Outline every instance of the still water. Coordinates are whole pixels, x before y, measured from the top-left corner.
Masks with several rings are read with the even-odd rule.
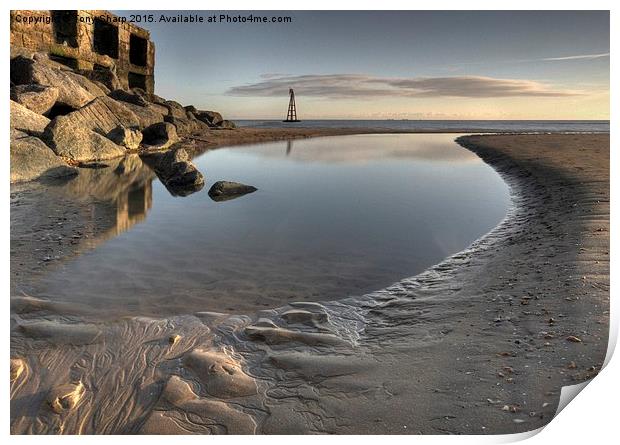
[[[113,194],[92,200],[111,215],[111,227],[89,249],[58,266],[35,285],[35,295],[87,305],[103,314],[166,315],[206,311],[245,313],[301,300],[329,300],[368,293],[420,272],[465,247],[500,223],[509,206],[509,190],[496,172],[471,153],[456,144],[451,134],[391,134],[329,137],[216,149],[193,159],[207,180],[203,190],[185,197],[173,197],[154,175],[133,173],[141,182],[101,178],[89,180],[83,175],[80,186],[65,185],[86,197],[103,184],[118,184]],[[230,201],[214,202],[206,191],[218,180],[237,181],[257,187],[258,191]],[[97,175],[118,175],[118,167],[114,173],[102,171]]]

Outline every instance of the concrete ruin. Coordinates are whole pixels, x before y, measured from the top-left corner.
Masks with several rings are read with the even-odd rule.
[[[85,70],[111,69],[115,71],[124,89],[140,88],[149,93],[154,93],[154,77],[155,47],[149,32],[128,22],[123,18],[102,10],[63,10],[54,11],[12,10],[10,18],[10,40],[12,46],[24,48],[29,51],[46,52],[50,58],[74,69]]]

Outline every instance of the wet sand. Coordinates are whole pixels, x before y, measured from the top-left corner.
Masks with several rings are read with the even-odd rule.
[[[323,303],[301,303],[264,311],[250,317],[202,312],[165,319],[134,317],[103,323],[97,321],[87,308],[12,294],[11,349],[11,432],[16,433],[306,433],[465,433],[476,434],[521,432],[537,428],[552,420],[562,386],[578,383],[596,375],[605,358],[609,318],[609,135],[499,135],[464,137],[458,141],[499,171],[512,188],[514,207],[503,223],[469,248],[424,273],[363,297]]]

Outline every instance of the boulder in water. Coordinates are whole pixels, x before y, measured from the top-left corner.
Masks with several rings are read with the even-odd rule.
[[[250,193],[255,192],[258,188],[240,183],[227,181],[217,181],[210,189],[208,193],[212,200],[217,202],[229,200],[237,198]]]

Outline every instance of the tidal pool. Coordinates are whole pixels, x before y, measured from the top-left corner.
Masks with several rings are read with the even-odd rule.
[[[458,135],[393,134],[341,136],[213,149],[193,159],[207,180],[205,188],[186,197],[172,196],[136,155],[132,169],[109,169],[82,175],[55,190],[92,203],[92,212],[106,217],[93,219],[93,224],[107,224],[81,253],[66,260],[28,287],[33,295],[84,305],[102,314],[159,316],[207,311],[248,313],[298,300],[331,300],[368,293],[419,273],[448,256],[463,249],[502,221],[510,204],[508,187],[495,171],[470,152],[453,142]],[[220,180],[234,181],[256,186],[259,191],[228,201],[214,202],[207,193],[213,183]]]

